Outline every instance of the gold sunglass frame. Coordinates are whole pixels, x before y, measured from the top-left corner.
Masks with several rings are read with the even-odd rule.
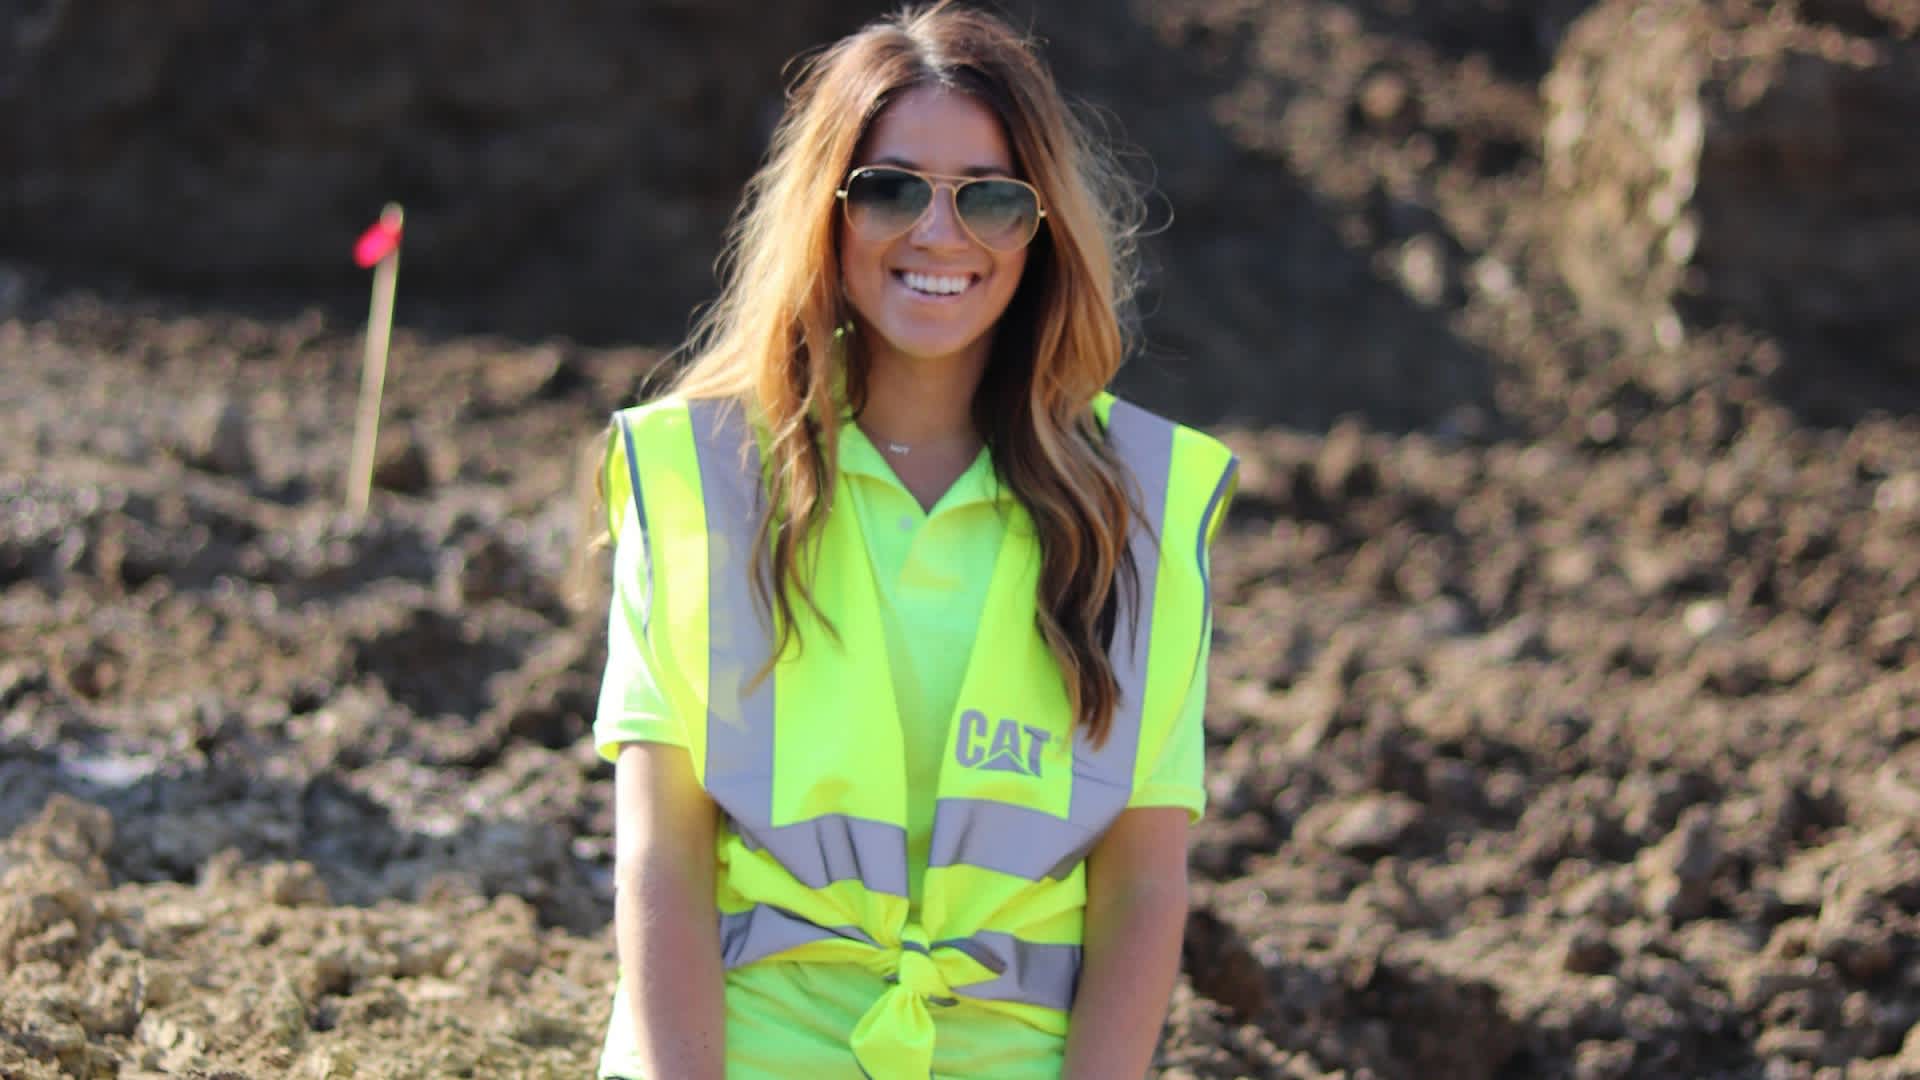
[[[989,250],[1004,254],[1024,249],[1034,241],[1047,218],[1047,212],[1039,189],[1031,183],[1014,177],[997,175],[971,176],[929,173],[894,165],[872,165],[853,168],[835,191],[835,197],[841,206],[844,219],[850,228],[859,229],[852,216],[848,195],[852,182],[863,173],[878,172],[900,173],[918,178],[928,183],[934,194],[919,216],[898,231],[878,241],[888,242],[908,233],[918,226],[932,210],[935,200],[943,189],[948,192],[954,219],[969,238]],[[1003,182],[1016,184],[1032,192],[1036,211],[1033,228],[1019,244],[1009,247],[996,247],[980,237],[968,223],[958,207],[958,191],[966,185],[983,182]]]

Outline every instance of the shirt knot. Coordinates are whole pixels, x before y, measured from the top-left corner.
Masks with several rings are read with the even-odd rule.
[[[949,1005],[954,1003],[953,991],[934,959],[927,953],[925,944],[903,942],[895,977],[899,986],[934,1004]]]

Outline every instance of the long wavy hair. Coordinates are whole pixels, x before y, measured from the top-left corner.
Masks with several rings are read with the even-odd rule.
[[[740,404],[765,432],[763,467],[769,496],[754,584],[764,606],[779,613],[776,657],[793,644],[795,602],[804,603],[832,630],[807,586],[807,554],[832,501],[842,411],[859,412],[867,395],[864,352],[838,340],[853,315],[838,280],[837,190],[875,117],[905,91],[930,86],[965,93],[989,107],[1003,124],[1020,175],[1039,189],[1048,216],[1030,248],[1022,280],[995,330],[992,351],[971,414],[999,475],[1032,516],[1043,558],[1036,598],[1037,627],[1059,665],[1077,725],[1097,743],[1106,737],[1120,693],[1106,647],[1116,631],[1118,597],[1140,588],[1126,541],[1137,511],[1130,478],[1096,423],[1090,403],[1115,375],[1129,344],[1125,318],[1138,280],[1134,240],[1141,217],[1138,193],[1060,93],[1034,44],[996,17],[943,1],[882,18],[799,63],[764,166],[751,178],[720,262],[722,292],[701,317],[685,349],[692,360],[668,391],[684,399],[722,399]]]

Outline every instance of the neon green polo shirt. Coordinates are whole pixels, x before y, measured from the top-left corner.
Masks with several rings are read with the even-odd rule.
[[[930,510],[925,511],[858,426],[848,421],[840,429],[838,490],[858,513],[879,595],[906,756],[910,903],[918,911],[929,851],[939,771],[955,706],[1006,527],[1002,511],[1016,500],[1000,483],[985,449]],[[728,1080],[767,1080],[804,1075],[822,1080],[842,1076],[853,1064],[847,1048],[853,1027],[887,986],[880,977],[850,965],[800,965],[772,960],[728,971]],[[599,755],[614,761],[623,742],[644,741],[687,746],[683,718],[671,716],[653,673],[654,660],[641,632],[640,584],[647,573],[634,510],[629,504],[616,547],[607,664],[593,732]],[[935,1076],[1058,1077],[1063,1040],[961,1002],[942,1011]],[[1206,644],[1180,719],[1147,781],[1136,786],[1129,807],[1179,806],[1197,820],[1204,806],[1204,704]],[[602,1064],[603,1074],[642,1078],[621,1064],[633,1045],[622,989],[617,995]],[[779,1060],[752,1060],[769,1047],[779,1047]]]

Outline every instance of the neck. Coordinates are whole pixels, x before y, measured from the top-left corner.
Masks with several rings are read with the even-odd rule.
[[[859,418],[862,426],[877,443],[913,449],[939,447],[972,451],[980,440],[971,414],[974,396],[986,366],[990,342],[984,340],[963,353],[943,358],[905,357],[881,346],[868,354],[865,403]]]

